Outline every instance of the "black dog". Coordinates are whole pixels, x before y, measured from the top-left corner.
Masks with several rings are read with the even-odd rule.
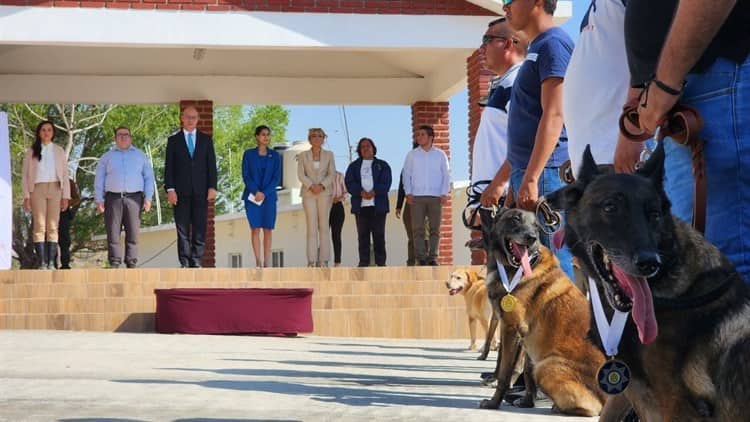
[[[671,215],[669,202],[663,188],[664,149],[661,142],[650,160],[634,175],[600,173],[587,147],[577,181],[549,195],[547,199],[551,205],[566,212],[565,240],[587,274],[602,288],[611,307],[631,314],[620,344],[618,357],[630,366],[632,379],[625,393],[643,421],[737,421],[750,419],[750,292],[730,262],[697,232]]]

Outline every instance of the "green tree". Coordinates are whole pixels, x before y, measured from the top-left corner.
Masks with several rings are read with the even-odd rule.
[[[214,140],[219,178],[218,183],[218,192],[216,204],[216,214],[235,212],[242,210],[243,205],[241,196],[244,188],[241,170],[242,157],[245,150],[256,147],[254,132],[255,128],[260,125],[270,126],[272,133],[272,145],[285,142],[286,129],[289,119],[289,111],[280,105],[253,106],[238,106],[220,106],[214,108]]]

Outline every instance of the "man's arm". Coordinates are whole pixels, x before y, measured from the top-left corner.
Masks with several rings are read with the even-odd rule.
[[[217,176],[217,166],[215,153],[213,139],[206,135],[209,147],[208,151],[207,170],[207,184],[208,188],[216,190],[217,188],[218,177]]]
[[[506,185],[510,178],[511,169],[510,162],[506,159],[490,183],[481,194],[480,203],[483,207],[489,208],[493,206],[502,205],[497,203],[502,196],[503,192],[503,187]]]
[[[105,176],[108,158],[106,154],[99,159],[95,172],[94,186],[94,190],[95,202],[98,204],[104,202]]]
[[[552,77],[542,81],[541,92],[542,115],[537,130],[533,149],[518,194],[518,205],[522,208],[529,210],[534,210],[538,196],[538,181],[559,140],[563,125],[562,102],[563,78]]]
[[[664,44],[656,70],[656,79],[674,89],[681,89],[685,77],[698,61],[716,35],[736,4],[736,0],[713,0],[708,7],[706,2],[695,0],[680,0],[671,27]],[[671,95],[652,84],[649,89],[647,108],[639,107],[639,115],[641,128],[653,134],[658,125],[678,100],[679,96]]]
[[[147,201],[151,201],[154,193],[154,174],[153,169],[150,162],[148,158],[145,154],[141,152],[141,159],[143,160],[142,175],[144,183],[144,199]]]

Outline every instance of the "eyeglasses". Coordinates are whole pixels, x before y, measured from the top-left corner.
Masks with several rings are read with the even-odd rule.
[[[495,40],[501,40],[505,41],[509,39],[507,37],[492,35],[484,35],[482,38],[482,46],[486,45],[491,42]]]
[[[131,136],[131,134],[116,134],[116,137],[119,138],[130,138]]]
[[[187,120],[196,120],[200,117],[197,115],[183,115],[183,118]]]

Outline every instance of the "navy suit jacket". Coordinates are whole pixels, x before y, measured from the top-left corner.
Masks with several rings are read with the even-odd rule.
[[[381,213],[389,213],[389,200],[388,195],[392,182],[392,176],[390,166],[383,160],[374,158],[372,165],[373,181],[373,190],[375,194],[374,200],[376,212]],[[345,182],[347,190],[351,195],[351,212],[355,214],[359,213],[361,206],[362,199],[360,195],[363,190],[361,182],[361,168],[363,159],[359,158],[350,164],[346,171]]]
[[[242,166],[242,173],[245,186],[242,198],[245,201],[250,193],[254,194],[259,191],[264,193],[268,200],[276,201],[277,197],[276,187],[279,185],[281,177],[281,161],[280,154],[276,151],[269,148],[266,156],[260,156],[257,148],[245,150],[243,155]],[[266,169],[262,178],[258,164],[261,160],[266,160]]]
[[[190,196],[195,195],[205,198],[209,188],[217,189],[217,169],[213,141],[209,135],[196,130],[196,140],[193,157],[191,159],[187,146],[183,130],[181,130],[168,138],[164,171],[164,184],[166,190],[175,189],[178,195]]]

